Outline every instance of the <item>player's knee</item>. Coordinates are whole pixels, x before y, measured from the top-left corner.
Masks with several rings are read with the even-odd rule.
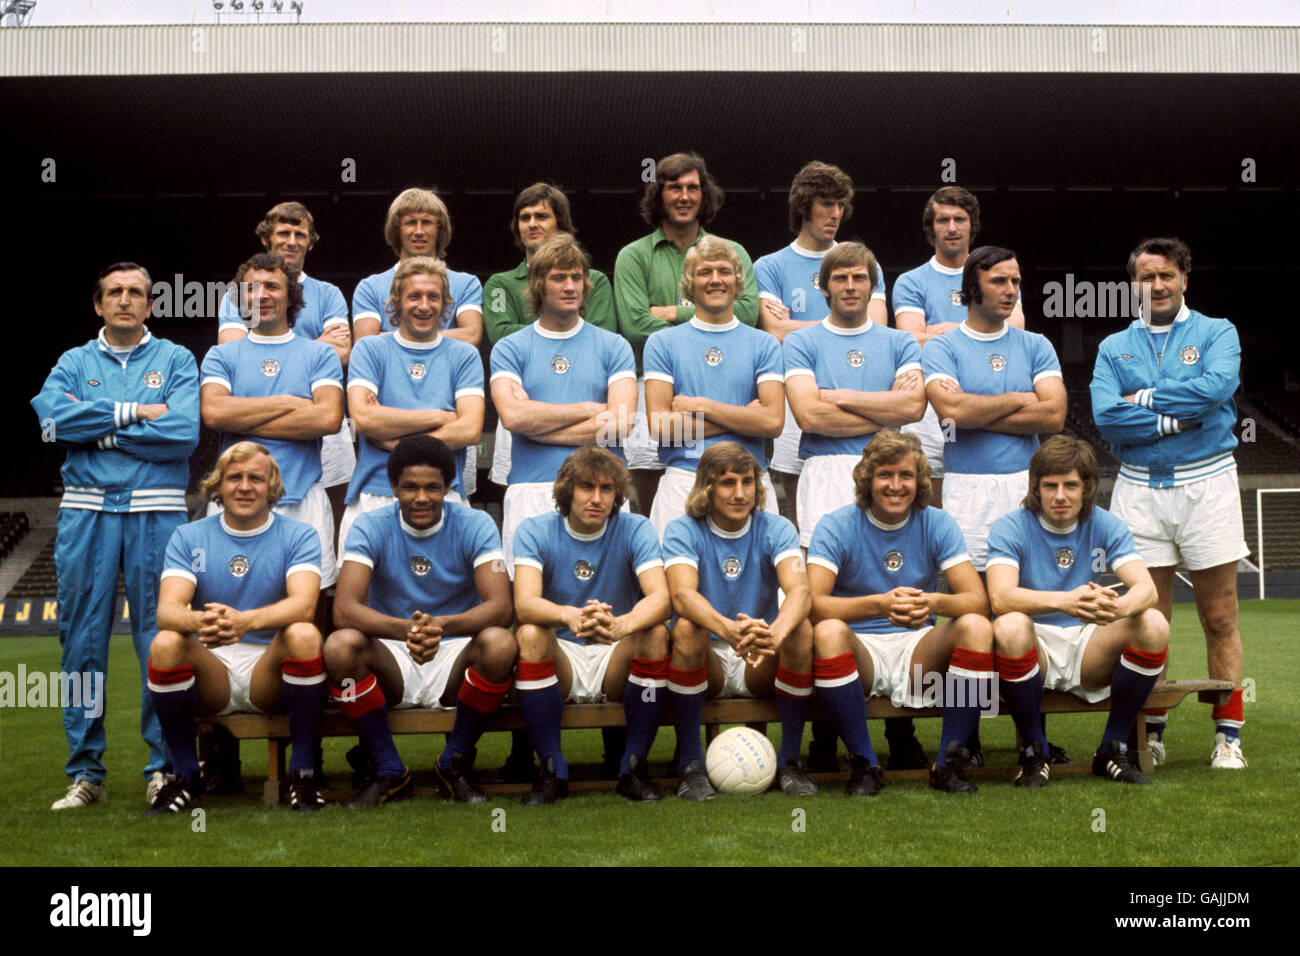
[[[189,638],[174,631],[159,631],[150,645],[150,660],[155,668],[168,669],[180,666],[184,663],[186,652],[186,642]]]
[[[320,632],[313,624],[305,622],[296,622],[287,626],[283,632],[283,637],[289,657],[300,659],[308,659],[321,656],[323,643]]]
[[[509,631],[499,627],[488,627],[478,633],[474,640],[485,663],[490,666],[507,669],[513,665],[518,655],[518,644],[515,638]]]
[[[525,624],[515,630],[515,639],[518,646],[518,656],[520,660],[532,662],[539,661],[546,659],[549,644],[547,631],[535,625]]]
[[[352,670],[362,657],[368,642],[367,637],[360,631],[350,628],[333,631],[324,642],[323,657],[327,672],[332,676],[350,676]]]
[[[810,662],[813,654],[813,629],[809,621],[804,621],[782,642],[780,658],[784,662]]]
[[[845,622],[835,619],[826,619],[812,627],[813,651],[816,658],[824,658],[836,656],[849,650],[850,630]]]
[[[1200,615],[1202,627],[1208,640],[1225,640],[1230,638],[1237,632],[1238,618],[1236,604],[1225,604],[1213,607]]]
[[[960,646],[974,651],[991,652],[993,648],[993,625],[986,617],[976,614],[964,614],[954,622],[956,630],[957,642]]]
[[[642,632],[638,647],[638,656],[652,660],[660,660],[668,656],[670,652],[671,640],[667,628],[664,624],[659,624]]]
[[[697,667],[703,662],[708,639],[707,633],[685,618],[680,618],[673,628],[671,636],[672,653],[684,666]]]
[[[1170,630],[1168,622],[1160,612],[1153,607],[1143,612],[1138,621],[1138,642],[1141,649],[1145,651],[1156,652],[1167,648]]]
[[[997,653],[1007,656],[1020,656],[1032,650],[1035,641],[1032,619],[1019,611],[997,616],[992,623],[994,646]]]

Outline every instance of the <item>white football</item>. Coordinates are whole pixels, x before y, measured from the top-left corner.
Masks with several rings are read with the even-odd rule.
[[[706,757],[707,776],[719,793],[749,794],[763,792],[770,786],[777,772],[776,753],[772,744],[764,734],[744,726],[739,726],[723,731],[710,744]]]

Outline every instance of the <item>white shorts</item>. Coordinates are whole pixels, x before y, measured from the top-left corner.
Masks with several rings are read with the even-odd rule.
[[[230,701],[220,714],[241,713],[262,713],[251,703],[251,678],[255,665],[269,649],[270,644],[261,644],[244,641],[211,648],[211,653],[219,659],[226,669],[230,691]]]
[[[724,684],[718,698],[735,697],[753,698],[754,694],[749,689],[745,680],[745,674],[748,664],[744,658],[740,657],[729,643],[721,638],[712,637],[709,646],[721,662],[724,675]]]
[[[583,644],[569,640],[559,639],[557,643],[569,662],[572,673],[572,682],[566,702],[579,703],[595,703],[604,700],[603,683],[614,648],[614,644]]]
[[[1217,475],[1187,484],[1168,488],[1152,488],[1121,476],[1116,479],[1109,510],[1127,525],[1132,533],[1140,556],[1147,567],[1183,566],[1189,570],[1201,570],[1237,561],[1250,553],[1243,537],[1243,523],[1236,467]]]
[[[931,467],[933,478],[944,478],[944,435],[937,414],[931,405],[927,401],[924,415],[921,421],[902,426],[901,432],[914,435],[920,440],[922,448]]]
[[[322,470],[321,482],[325,488],[329,488],[349,482],[355,469],[356,455],[349,421],[346,417],[338,433],[324,436],[322,440],[321,456]]]
[[[676,467],[667,467],[661,480],[648,518],[661,540],[668,524],[673,520],[684,515],[686,503],[695,482],[696,472]],[[779,510],[775,489],[768,474],[763,472],[760,481],[766,493],[764,511],[778,516]]]
[[[799,446],[802,433],[795,419],[787,399],[786,405],[785,422],[782,433],[774,440],[773,453],[770,466],[771,470],[785,474],[800,475],[804,467],[804,460],[799,457]]]
[[[962,532],[968,553],[976,570],[982,572],[986,569],[988,536],[992,525],[997,519],[1019,508],[1028,491],[1028,470],[1006,474],[968,474],[950,473],[946,476],[942,496],[943,509],[956,520]]]
[[[852,470],[862,457],[853,455],[819,455],[806,460],[804,472],[800,480],[797,494],[796,511],[801,546],[807,549],[811,543],[813,532],[818,522],[829,513],[855,501]]]
[[[498,421],[495,432],[492,463],[489,475],[490,480],[501,486],[509,486],[508,478],[511,466],[512,433],[506,429],[502,423]]]
[[[318,481],[310,487],[300,502],[293,504],[278,504],[271,510],[276,514],[311,525],[317,532],[321,547],[321,590],[336,584],[338,568],[335,545],[333,540],[334,532],[332,508],[322,483]],[[218,502],[209,502],[207,510],[208,515],[219,514],[224,510]]]
[[[389,639],[378,639],[380,643],[389,651],[396,662],[403,682],[403,693],[401,702],[395,705],[400,708],[419,707],[442,709],[455,709],[455,703],[445,708],[440,702],[446,688],[454,664],[470,641],[471,637],[454,637],[442,640],[433,659],[423,664],[417,664],[411,656],[404,641]]]
[[[924,705],[920,687],[910,688],[912,657],[918,644],[933,627],[927,626],[914,631],[909,630],[880,634],[854,632],[856,636],[868,652],[872,660],[873,680],[868,696],[887,697],[895,707],[920,707]]]
[[[1090,691],[1084,689],[1081,684],[1082,662],[1086,647],[1097,625],[1093,624],[1083,624],[1066,627],[1034,623],[1034,629],[1038,640],[1040,655],[1040,664],[1045,658],[1046,666],[1042,673],[1044,690],[1064,691],[1091,703],[1106,699],[1110,694],[1109,686]]]
[[[643,374],[637,378],[638,401],[632,427],[625,441],[624,448],[628,470],[663,470],[664,466],[658,456],[659,445],[649,433],[645,394],[645,379]]]
[[[356,500],[346,506],[340,525],[338,554],[340,566],[345,552],[348,532],[357,518],[362,514],[381,509],[396,502],[396,497],[389,495],[383,495],[360,492]],[[465,505],[465,500],[461,495],[453,491],[448,491],[444,498],[444,503],[449,502]]]
[[[477,463],[478,457],[477,444],[472,444],[465,447],[465,461],[461,479],[466,499],[477,491]]]
[[[502,504],[502,536],[503,554],[509,576],[514,580],[513,539],[521,523],[528,518],[544,514],[555,509],[553,494],[553,482],[521,482],[509,486],[505,491]]]

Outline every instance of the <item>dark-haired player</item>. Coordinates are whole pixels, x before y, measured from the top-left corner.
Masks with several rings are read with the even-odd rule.
[[[640,205],[641,217],[654,231],[622,248],[615,262],[614,288],[620,331],[631,345],[635,357],[639,391],[636,420],[627,441],[628,463],[636,485],[638,505],[643,515],[650,513],[663,465],[658,460],[658,448],[648,429],[642,360],[646,340],[653,332],[686,322],[695,314],[695,306],[681,296],[680,285],[684,258],[688,249],[708,233],[704,230],[720,210],[725,196],[700,155],[692,152],[667,155],[656,164],[654,176],[646,185]],[[744,292],[734,304],[735,317],[745,325],[755,326],[758,312],[758,289],[749,255],[740,244],[728,239],[742,262]]]
[[[1237,472],[1234,458],[1236,413],[1233,396],[1239,384],[1241,346],[1236,328],[1227,320],[1210,318],[1188,308],[1184,301],[1191,264],[1190,249],[1176,238],[1143,240],[1129,256],[1128,271],[1144,313],[1126,329],[1105,339],[1099,348],[1091,389],[1093,413],[1100,431],[1121,463],[1110,508],[1132,530],[1139,552],[1157,586],[1159,610],[1171,620],[1175,566],[1187,567],[1207,647],[1209,676],[1240,683],[1244,654],[1238,620],[1236,563],[1249,552],[1243,538]],[[1246,768],[1239,735],[1244,719],[1242,691],[1237,689],[1227,704],[1213,708],[1216,731],[1210,766],[1220,769]],[[1164,760],[1164,712],[1149,715],[1149,744],[1158,764]]]
[[[678,796],[692,800],[711,800],[717,795],[704,771],[704,755],[700,740],[700,720],[705,696],[777,697],[782,729],[776,784],[789,796],[813,796],[818,790],[807,777],[800,753],[806,710],[812,691],[812,628],[808,620],[810,594],[797,534],[790,521],[765,510],[760,463],[744,448],[735,442],[718,442],[702,454],[684,515],[669,524],[664,536],[663,552],[677,620],[672,629],[672,656],[668,678],[680,752]],[[785,594],[778,608],[778,589]]]
[[[1024,491],[1029,460],[1038,445],[1037,434],[1060,432],[1066,414],[1066,392],[1056,352],[1045,337],[1016,328],[1007,321],[1017,308],[1021,275],[1014,251],[986,245],[971,252],[964,264],[961,293],[969,313],[955,330],[930,340],[921,353],[927,396],[940,419],[951,419],[957,430],[945,449],[946,466],[944,509],[957,520],[976,571],[984,571],[988,528],[994,520],[1018,507]]]
[[[975,792],[965,773],[970,757],[967,746],[977,729],[981,706],[994,704],[992,635],[985,590],[969,559],[959,528],[950,515],[929,506],[929,467],[917,437],[886,429],[875,433],[853,473],[856,501],[822,518],[814,532],[808,558],[815,646],[814,670],[818,695],[833,717],[850,752],[849,794],[874,795],[884,782],[867,732],[864,694],[887,697],[897,706],[922,706],[941,677],[944,714],[940,745],[929,782],[933,788],[952,793]],[[939,573],[945,576],[949,593],[937,591]],[[936,625],[936,615],[948,618]]]
[[[1002,695],[1026,744],[1015,785],[1034,788],[1048,785],[1048,746],[1039,716],[1043,688],[1066,691],[1090,702],[1111,698],[1110,715],[1093,763],[1093,773],[1119,782],[1150,783],[1126,745],[1137,715],[1165,664],[1169,626],[1156,608],[1156,588],[1123,521],[1095,505],[1099,474],[1093,448],[1079,439],[1057,434],[1047,439],[1031,458],[1024,506],[998,519],[989,533],[988,588],[993,613],[996,662]],[[1128,590],[1122,595],[1094,580],[1107,569],[1117,575]]]
[[[319,594],[321,546],[312,527],[271,511],[284,489],[280,468],[264,446],[243,440],[226,448],[201,486],[204,497],[221,505],[220,512],[178,528],[168,544],[160,585],[157,634],[150,647],[148,682],[176,771],[145,812],[149,816],[180,812],[204,791],[196,750],[196,716],[251,711],[289,714],[292,747],[290,763],[290,804],[295,810],[314,811],[324,806],[312,772],[325,691],[320,632],[311,622]]]
[[[256,438],[275,459],[283,475],[284,493],[275,506],[277,513],[306,523],[317,529],[321,548],[322,589],[332,587],[337,576],[332,509],[321,480],[321,439],[339,431],[343,415],[342,369],[337,354],[328,344],[294,335],[292,328],[303,301],[297,271],[276,255],[257,254],[241,265],[234,282],[248,285],[250,303],[256,323],[247,336],[210,348],[201,365],[201,408],[204,425],[221,432],[222,451],[243,438]],[[211,504],[210,514],[220,509],[218,503]]]
[[[515,682],[519,705],[542,765],[538,783],[523,801],[527,805],[544,805],[568,795],[568,769],[560,746],[562,702],[622,698],[628,733],[619,771],[618,792],[635,801],[659,800],[661,794],[649,779],[646,758],[655,736],[666,695],[669,635],[664,625],[672,610],[657,537],[647,518],[620,510],[630,489],[627,470],[617,457],[603,448],[585,447],[573,452],[560,467],[554,485],[555,510],[523,521],[515,538],[515,603],[518,620],[519,661]]]
[[[441,787],[458,801],[476,803],[486,799],[471,773],[478,739],[508,691],[517,648],[508,628],[513,618],[510,588],[495,527],[486,513],[444,499],[457,465],[448,447],[435,437],[418,435],[400,439],[388,459],[387,472],[396,503],[358,516],[345,541],[334,612],[338,629],[329,635],[324,652],[333,696],[355,727],[376,775],[346,806],[353,809],[374,806],[411,795],[411,778],[395,747],[387,719],[388,707],[456,707],[456,720],[435,769]]]
[[[198,376],[193,356],[183,347],[152,336],[145,324],[151,309],[151,278],[143,266],[121,261],[102,270],[95,285],[92,305],[105,324],[95,340],[61,355],[32,404],[40,422],[43,437],[68,447],[61,473],[65,491],[59,505],[56,556],[62,674],[107,674],[109,640],[120,571],[131,615],[132,639],[144,682],[148,643],[156,630],[157,582],[167,538],[185,522],[188,461],[198,442]],[[103,753],[107,744],[103,716],[80,706],[63,709],[63,725],[71,752],[64,769],[71,782],[67,794],[52,804],[53,810],[72,809],[107,799]],[[168,758],[150,693],[142,688],[140,730],[148,748],[146,800],[150,803],[164,784]]]

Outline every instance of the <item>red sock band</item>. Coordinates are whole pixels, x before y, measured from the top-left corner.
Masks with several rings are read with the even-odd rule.
[[[1145,651],[1126,645],[1123,649],[1123,657],[1137,667],[1146,670],[1163,669],[1167,658],[1167,647],[1155,652]]]
[[[1168,711],[1166,708],[1160,708],[1158,709],[1149,709],[1144,711],[1145,716],[1149,719],[1154,718],[1159,722],[1164,722],[1167,717]]]
[[[510,680],[498,683],[489,681],[477,673],[472,667],[468,667],[458,693],[458,701],[482,714],[493,714],[500,706],[510,687]]]
[[[994,654],[990,652],[981,652],[959,647],[953,650],[950,660],[949,669],[959,669],[980,674],[991,674],[994,670]]]
[[[282,674],[287,678],[298,678],[298,683],[316,683],[324,679],[325,673],[322,656],[318,656],[308,659],[283,658],[281,664]],[[319,680],[312,680],[312,678],[319,678]]]
[[[1234,721],[1240,723],[1244,721],[1243,693],[1241,689],[1236,689],[1232,693],[1229,703],[1225,705],[1216,705],[1212,711],[1212,716],[1215,721]]]
[[[830,680],[849,676],[857,671],[856,659],[850,651],[833,657],[814,660],[813,677],[818,681]]]
[[[531,662],[519,661],[516,666],[516,682],[528,682],[542,680],[555,676],[554,660],[549,659],[544,661]]]
[[[156,668],[151,659],[148,662],[148,683],[163,686],[169,685],[182,684],[194,678],[195,668],[191,665],[184,665],[178,668],[166,669]]]
[[[995,669],[1000,678],[1012,682],[1017,682],[1025,679],[1030,676],[1039,663],[1038,651],[1034,649],[1021,656],[1015,657],[995,654]]]
[[[778,665],[775,681],[775,694],[804,700],[812,694],[813,676],[811,672],[798,673]]]
[[[670,691],[689,694],[702,693],[707,689],[707,671],[705,665],[701,665],[697,668],[689,670],[681,670],[674,668],[669,664],[667,675]]]
[[[669,666],[670,658],[666,657],[661,659],[645,659],[632,657],[630,671],[631,675],[653,680],[666,680],[670,670]]]
[[[350,686],[341,686],[331,685],[331,694],[334,700],[338,702],[343,713],[349,720],[356,720],[384,706],[386,702],[381,688],[374,673]]]

